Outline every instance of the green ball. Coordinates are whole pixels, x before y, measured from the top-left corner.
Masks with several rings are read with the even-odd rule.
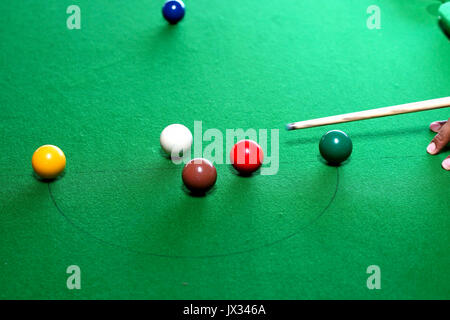
[[[342,131],[338,130],[332,130],[323,135],[319,144],[319,150],[323,158],[330,164],[337,165],[346,160],[351,155],[353,146],[350,138],[347,134]]]
[[[440,23],[442,27],[446,32],[450,34],[450,2],[446,2],[439,7],[439,12],[438,10],[440,21]]]

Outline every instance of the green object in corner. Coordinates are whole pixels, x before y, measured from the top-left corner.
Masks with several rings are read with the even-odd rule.
[[[450,33],[450,2],[446,2],[439,7],[439,16],[441,20],[441,24],[444,29],[448,32]]]

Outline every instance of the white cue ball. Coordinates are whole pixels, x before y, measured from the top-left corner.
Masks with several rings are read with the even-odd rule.
[[[160,144],[163,150],[169,155],[177,157],[182,156],[186,151],[190,150],[193,140],[192,134],[189,129],[185,126],[181,124],[171,124],[165,128],[161,133],[160,138]]]

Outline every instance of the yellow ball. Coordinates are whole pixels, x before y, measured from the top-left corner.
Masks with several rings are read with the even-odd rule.
[[[32,166],[37,175],[44,179],[53,179],[62,173],[65,168],[66,164],[66,159],[64,154],[61,149],[53,145],[43,145],[37,149],[34,153],[32,157]]]

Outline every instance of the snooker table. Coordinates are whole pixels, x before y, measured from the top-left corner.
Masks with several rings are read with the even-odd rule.
[[[98,0],[54,1],[1,1],[0,184],[0,299],[450,299],[450,174],[439,165],[449,152],[430,157],[425,150],[434,134],[427,129],[430,122],[449,118],[449,108],[289,132],[284,130],[285,123],[447,96],[450,88],[450,41],[438,24],[437,12],[440,1],[423,0],[269,1],[186,0],[186,16],[178,25],[170,26],[161,16],[162,1],[114,1]],[[229,164],[216,164],[218,176],[214,189],[204,197],[193,197],[183,190],[181,176],[182,164],[175,164],[161,154],[158,135],[167,124],[181,123],[194,131],[194,121],[201,121],[203,130],[214,128],[222,132],[235,128],[279,129],[279,168],[277,174],[242,177],[233,173]],[[53,182],[39,181],[33,174],[30,161],[34,150],[45,143],[60,146],[68,160],[64,174]],[[339,167],[327,165],[319,156],[318,144],[322,135],[330,129],[344,130],[353,140],[353,154]],[[68,7],[74,3],[81,9],[81,29],[67,29]],[[81,269],[81,289],[67,289],[68,268],[76,264]],[[368,6],[377,5],[381,11],[380,29],[367,28]],[[381,289],[368,289],[368,267],[375,265],[381,270]]]

